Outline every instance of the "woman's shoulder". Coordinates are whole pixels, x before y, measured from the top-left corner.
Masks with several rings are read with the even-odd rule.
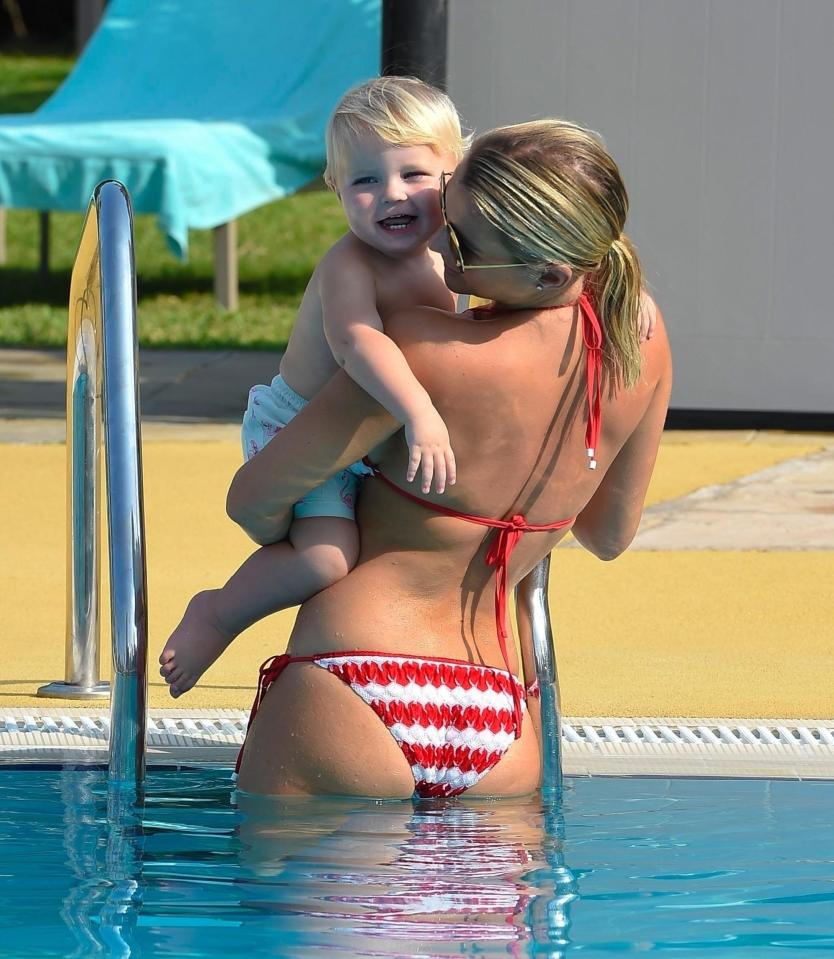
[[[643,314],[643,326],[649,330],[648,335],[641,345],[644,378],[656,381],[671,374],[671,354],[665,321],[661,310],[654,298],[648,291],[643,290],[641,294],[640,310]]]
[[[458,389],[477,388],[485,377],[497,368],[508,364],[515,369],[523,360],[518,351],[508,350],[501,339],[502,324],[476,323],[465,313],[456,313],[432,307],[421,306],[397,311],[384,319],[384,331],[398,346],[415,375],[431,394],[433,389],[442,388],[443,393],[456,394]]]
[[[496,339],[506,326],[517,326],[519,322],[510,315],[496,317],[494,322],[481,322],[473,310],[469,309],[462,312],[455,312],[428,306],[414,306],[392,312],[384,321],[385,332],[396,340],[399,336],[407,339],[414,336],[423,337],[428,344],[453,340],[461,344],[480,344]]]
[[[638,427],[648,409],[656,405],[665,407],[672,386],[672,364],[670,347],[662,311],[651,294],[644,291],[641,295],[641,326],[645,331],[647,321],[652,324],[640,345],[641,364],[637,381],[627,389],[618,379],[612,389],[606,392],[604,420],[623,436],[627,436]]]
[[[399,344],[434,344],[460,338],[465,322],[459,314],[430,306],[411,306],[390,312],[383,320],[385,333]]]

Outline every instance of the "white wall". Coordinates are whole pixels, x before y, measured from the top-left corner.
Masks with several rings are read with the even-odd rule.
[[[450,0],[448,89],[467,123],[477,129],[549,115],[563,116],[599,131],[621,168],[632,201],[628,231],[639,248],[650,284],[663,310],[673,343],[676,376],[672,405],[680,409],[731,409],[834,412],[834,323],[831,319],[834,259],[834,0]]]

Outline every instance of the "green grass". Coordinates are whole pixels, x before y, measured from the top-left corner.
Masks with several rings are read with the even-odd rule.
[[[0,114],[8,113],[31,112],[39,106],[60,84],[72,68],[74,61],[72,57],[49,53],[37,55],[4,51],[0,55]]]
[[[217,307],[213,295],[213,251],[211,231],[192,231],[188,263],[179,262],[168,250],[153,216],[137,216],[135,238],[139,304],[139,332],[141,345],[163,347],[276,349],[285,345],[308,278],[321,256],[345,230],[344,217],[335,196],[322,190],[310,190],[255,210],[238,219],[240,309],[230,314]],[[82,224],[82,214],[51,213],[50,277],[43,279],[38,274],[38,219],[36,211],[9,210],[6,215],[7,263],[0,267],[0,344],[22,346],[61,346],[65,344],[70,273]],[[0,59],[0,112],[32,111],[60,83],[73,64],[71,58],[52,56],[37,57],[3,54]]]

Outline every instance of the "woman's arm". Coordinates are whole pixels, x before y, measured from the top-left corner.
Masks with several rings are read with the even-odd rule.
[[[291,517],[291,506],[311,490],[364,455],[399,429],[400,424],[344,372],[340,370],[314,399],[255,456],[242,466],[234,476],[227,497],[227,513],[253,540],[262,545],[277,541],[285,536]]]
[[[657,309],[656,324],[652,339],[643,344],[644,370],[650,382],[655,381],[653,394],[643,417],[616,456],[594,495],[577,517],[571,531],[578,542],[600,559],[611,560],[620,555],[631,543],[640,523],[646,494],[653,470],[666,417],[672,381],[672,367],[668,341],[661,314]]]

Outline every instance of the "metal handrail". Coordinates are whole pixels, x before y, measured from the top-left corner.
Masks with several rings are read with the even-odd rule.
[[[132,212],[126,187],[116,181],[105,181],[97,186],[87,212],[71,278],[67,358],[67,620],[65,681],[42,686],[38,695],[66,698],[87,698],[111,694],[109,778],[111,782],[140,784],[144,779],[147,693],[147,601],[137,354],[136,290]],[[100,454],[102,420],[106,461],[113,673],[112,685],[99,681],[100,545]]]
[[[550,559],[548,554],[516,587],[516,607],[523,607],[531,628],[533,653],[540,694],[542,769],[542,789],[544,793],[558,799],[562,796],[563,781],[561,731],[561,704],[556,661],[548,599]]]

